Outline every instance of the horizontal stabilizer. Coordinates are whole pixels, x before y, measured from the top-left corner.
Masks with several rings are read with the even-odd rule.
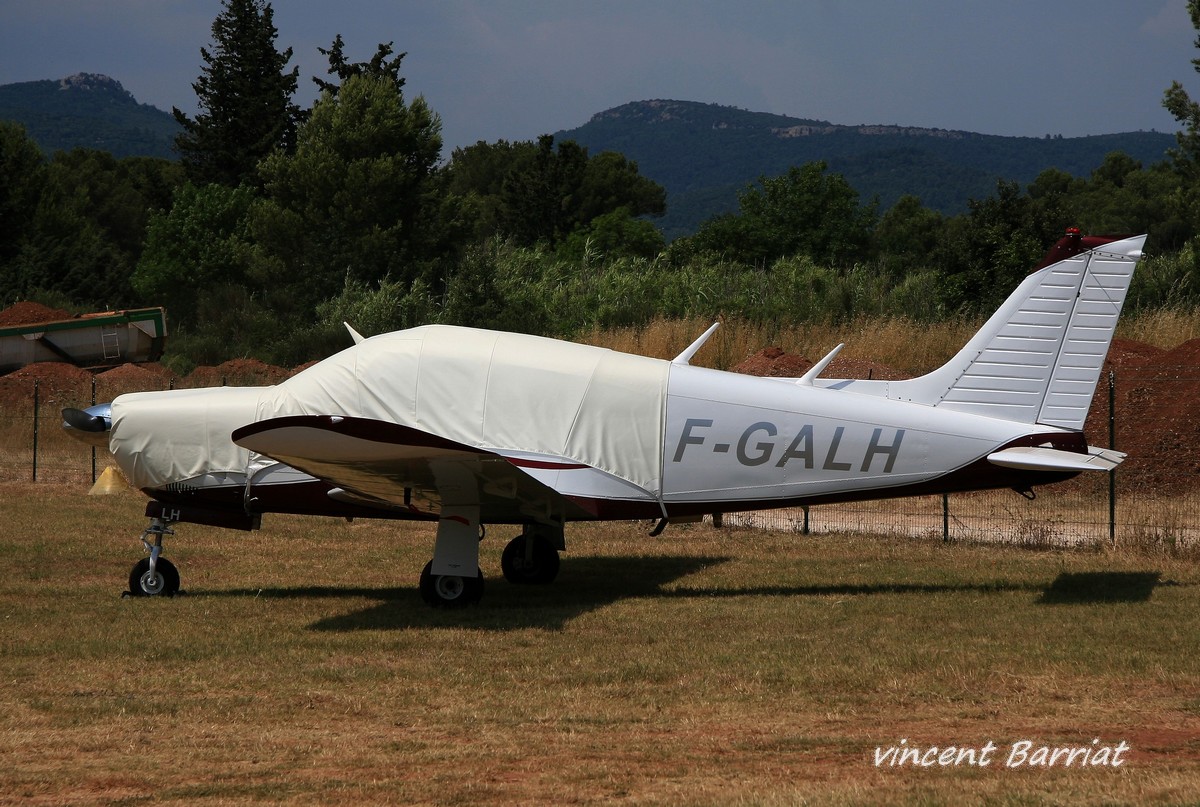
[[[988,455],[988,461],[999,466],[1021,470],[1044,471],[1113,471],[1127,455],[1123,452],[1089,446],[1089,453],[1085,454],[1044,447],[1011,447]]]

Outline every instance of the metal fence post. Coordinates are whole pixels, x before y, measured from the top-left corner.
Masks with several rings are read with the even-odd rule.
[[[803,516],[802,535],[810,535],[809,510],[809,505],[802,505]]]
[[[37,467],[38,453],[39,399],[40,392],[39,381],[35,379],[34,384],[33,407],[33,447],[32,470],[32,481],[37,482]]]
[[[1108,376],[1109,432],[1109,449],[1116,449],[1115,387],[1115,371],[1110,369]],[[1115,479],[1116,469],[1109,471],[1109,529],[1110,545],[1115,547],[1116,525],[1116,484]]]
[[[942,494],[943,516],[943,542],[948,543],[950,539],[949,532],[949,517],[948,494]]]
[[[92,484],[94,485],[97,477],[96,470],[96,446],[91,446],[91,476]],[[95,407],[96,401],[96,376],[92,374],[91,381],[91,405]]]

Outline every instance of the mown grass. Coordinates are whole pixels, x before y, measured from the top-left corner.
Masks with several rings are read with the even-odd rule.
[[[488,593],[474,610],[440,613],[420,604],[414,578],[432,550],[429,526],[268,517],[264,531],[247,535],[183,524],[167,545],[183,576],[184,595],[171,600],[120,599],[128,568],[139,555],[143,500],[134,494],[87,498],[80,487],[0,483],[7,525],[0,546],[0,801],[39,804],[116,803],[669,803],[673,804],[924,803],[1189,803],[1200,797],[1200,568],[1182,561],[1131,554],[1037,551],[843,535],[805,538],[783,533],[674,526],[655,539],[644,524],[575,525],[559,581],[544,589],[509,586],[497,569],[505,532],[497,527],[482,547]],[[1117,769],[875,768],[873,750],[903,738],[914,744],[1003,745],[1023,738],[1052,744],[1129,743],[1129,763]]]

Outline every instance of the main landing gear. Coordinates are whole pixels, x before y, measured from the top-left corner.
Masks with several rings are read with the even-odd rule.
[[[424,568],[420,575],[419,588],[423,600],[428,604],[436,607],[457,608],[478,603],[482,597],[484,589],[484,580],[482,571],[477,569],[476,577],[456,575],[436,575],[432,574],[433,562],[432,559]]]
[[[506,546],[501,557],[501,567],[505,579],[514,584],[549,584],[557,577],[560,566],[559,552],[552,539],[543,533],[527,527],[523,534],[513,539]]]
[[[476,508],[444,508],[439,524],[433,559],[425,567],[421,574],[419,588],[425,602],[436,607],[456,608],[478,603],[484,593],[484,579],[478,565],[479,545],[483,535]],[[522,533],[507,544],[501,556],[501,566],[505,579],[514,584],[549,584],[557,575],[560,567],[559,550],[564,547],[562,526],[526,525]],[[474,575],[462,573],[469,569],[476,570]]]
[[[180,576],[174,564],[161,556],[163,536],[175,534],[164,519],[155,517],[142,534],[141,540],[149,556],[138,561],[131,571],[129,579],[129,595],[134,597],[153,596],[174,596],[180,589]]]

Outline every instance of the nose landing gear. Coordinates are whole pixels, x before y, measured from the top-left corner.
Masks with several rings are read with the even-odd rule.
[[[156,516],[142,534],[141,541],[149,555],[136,563],[130,573],[128,594],[135,597],[154,596],[173,597],[180,589],[180,576],[174,564],[161,556],[163,536],[175,534],[166,521]]]

